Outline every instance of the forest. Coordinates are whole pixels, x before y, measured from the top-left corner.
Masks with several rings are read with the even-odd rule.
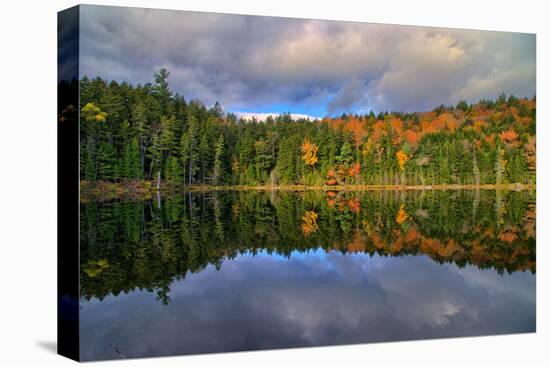
[[[317,120],[293,119],[289,112],[268,118],[264,121],[245,120],[230,112],[225,113],[219,103],[207,107],[198,100],[188,100],[169,88],[169,71],[162,69],[154,74],[152,83],[134,85],[127,83],[84,77],[79,81],[80,99],[80,178],[82,183],[92,185],[102,182],[126,184],[134,182],[162,182],[162,187],[178,187],[200,185],[297,185],[320,186],[371,185],[469,185],[534,184],[536,179],[536,98],[519,98],[502,94],[494,100],[482,100],[474,104],[462,101],[455,106],[439,106],[431,111],[410,113],[392,112],[349,114]]]
[[[535,190],[437,190],[415,191],[396,190],[324,192],[318,189],[302,192],[249,190],[245,191],[189,191],[184,195],[168,195],[160,203],[150,200],[91,202],[81,204],[80,228],[81,238],[81,298],[88,299],[141,289],[157,292],[159,302],[169,303],[170,284],[176,279],[183,279],[187,274],[199,272],[210,264],[220,269],[224,262],[244,253],[254,255],[263,251],[288,257],[296,253],[320,250],[352,254],[398,257],[412,255],[425,255],[439,263],[453,263],[460,267],[471,265],[484,269],[495,269],[501,274],[521,271],[536,272],[536,253]]]

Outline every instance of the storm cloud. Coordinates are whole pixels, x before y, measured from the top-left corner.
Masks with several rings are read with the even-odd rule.
[[[226,110],[240,112],[291,112],[312,115],[332,115],[344,112],[360,112],[388,110],[419,111],[430,109],[439,104],[454,104],[461,100],[476,101],[482,98],[494,98],[501,93],[532,97],[535,93],[535,35],[527,34],[313,20],[117,7],[82,6],[80,24],[81,75],[138,83],[150,82],[154,72],[163,67],[170,70],[170,87],[190,99],[199,99],[209,106],[218,100]]]

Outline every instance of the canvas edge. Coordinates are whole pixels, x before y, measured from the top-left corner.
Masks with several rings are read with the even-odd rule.
[[[80,8],[78,5],[61,11],[57,13],[58,35],[58,43],[57,114],[58,118],[57,129],[57,249],[57,353],[73,360],[80,361],[79,324],[79,213],[79,129],[79,68]]]

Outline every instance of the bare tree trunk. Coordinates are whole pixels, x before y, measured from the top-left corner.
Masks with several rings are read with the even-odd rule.
[[[153,160],[150,165],[150,167],[148,177],[149,181],[152,177],[153,163]]]
[[[475,147],[474,145],[473,152],[473,166],[475,185],[478,186],[480,185],[480,173],[477,161],[475,149]]]
[[[189,186],[193,185],[192,184],[192,160],[190,157],[189,162]]]
[[[157,191],[161,190],[160,189],[161,181],[161,172],[159,169],[157,176]]]
[[[145,147],[143,144],[142,137],[140,137],[140,155],[141,171],[142,175],[144,173],[144,169],[145,151]]]
[[[497,151],[495,167],[495,180],[497,185],[501,184],[502,180],[502,161],[500,144],[498,144],[497,147]]]

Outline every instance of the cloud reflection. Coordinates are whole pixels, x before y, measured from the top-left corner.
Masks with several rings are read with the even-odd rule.
[[[153,293],[142,291],[82,303],[81,316],[82,358],[86,360],[120,358],[120,352],[126,357],[136,357],[340,344],[528,332],[535,332],[535,276],[527,272],[499,275],[494,270],[481,270],[471,266],[460,269],[454,264],[437,264],[425,256],[387,257],[319,251],[302,254],[293,253],[290,259],[261,253],[255,256],[243,255],[224,263],[219,271],[213,265],[172,284],[170,295],[173,302],[165,306],[156,301]]]

